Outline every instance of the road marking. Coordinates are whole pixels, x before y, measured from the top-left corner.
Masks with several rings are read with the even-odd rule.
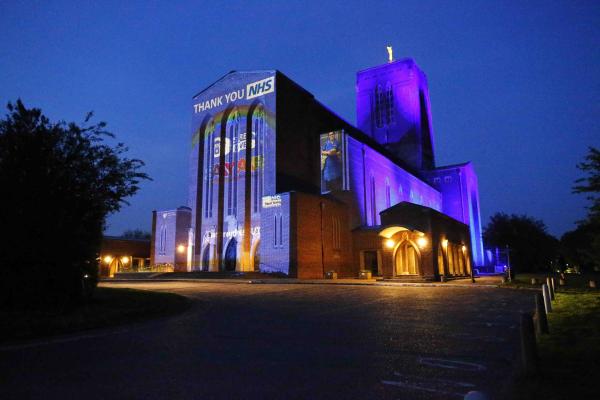
[[[464,382],[450,380],[437,378],[429,378],[428,381],[440,382],[441,383],[450,385],[457,386],[472,388],[476,386],[475,384]],[[408,378],[408,379],[412,378],[423,379],[418,377],[413,377],[406,375],[404,375],[400,373],[395,371],[394,375],[401,378]]]
[[[0,346],[0,352],[19,350],[37,347],[41,346],[65,343],[76,341],[101,337],[111,335],[126,333],[130,331],[130,329],[120,329],[111,331],[98,333],[94,334],[86,334],[74,336],[51,339],[46,340],[38,341],[31,343],[20,344]]]
[[[460,369],[470,371],[482,371],[487,370],[485,366],[480,364],[460,361],[436,358],[423,358],[419,357],[419,363],[429,366],[434,367],[449,369]]]
[[[381,383],[387,385],[405,388],[415,390],[419,390],[428,392],[461,397],[464,397],[465,393],[452,392],[426,387],[405,383],[398,381],[394,381],[382,380]]]

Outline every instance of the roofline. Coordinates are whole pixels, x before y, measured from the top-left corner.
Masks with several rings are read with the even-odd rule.
[[[211,84],[203,89],[201,90],[193,96],[192,95],[192,99],[194,99],[204,92],[206,91],[215,85],[229,75],[239,73],[265,73],[269,72],[275,74],[280,71],[274,70],[244,70],[240,71],[236,70],[232,70],[223,75]]]

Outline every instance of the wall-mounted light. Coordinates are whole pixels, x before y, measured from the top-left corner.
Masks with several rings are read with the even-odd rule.
[[[182,244],[180,244],[179,246],[178,244],[177,251],[179,253],[184,253],[186,249],[186,246]]]
[[[121,258],[121,262],[124,264],[128,264],[130,260],[129,261],[129,257],[125,256]]]
[[[426,238],[424,237],[420,237],[417,239],[417,243],[420,248],[422,248],[426,247],[428,242]]]
[[[442,243],[443,248],[447,248],[448,244],[448,240],[446,239],[444,239],[443,238]]]
[[[108,264],[109,263],[113,260],[113,257],[109,255],[105,256],[103,260],[104,260],[104,262]]]
[[[462,247],[462,251],[465,252],[466,252],[467,248],[464,244]]]
[[[391,249],[394,248],[395,244],[395,241],[391,239],[389,239],[385,241],[385,243],[386,247]]]

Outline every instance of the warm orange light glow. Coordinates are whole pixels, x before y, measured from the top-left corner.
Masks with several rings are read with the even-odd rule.
[[[124,264],[128,264],[129,262],[129,257],[125,256],[121,258],[121,262]]]
[[[462,251],[464,252],[468,249],[467,248],[464,244],[462,247]]]
[[[445,248],[447,248],[448,244],[448,240],[447,239],[443,239],[442,242],[442,246]]]
[[[186,246],[182,245],[184,244],[179,244],[181,245],[178,245],[177,250],[180,253],[184,253],[186,249]]]
[[[420,237],[417,239],[417,243],[420,248],[424,248],[427,244],[428,242],[426,238],[424,237]]]
[[[394,247],[395,245],[395,244],[394,240],[390,239],[386,240],[385,243],[386,247],[390,248],[390,249]]]
[[[113,260],[113,257],[109,255],[108,255],[104,257],[104,262],[108,264],[109,263]]]

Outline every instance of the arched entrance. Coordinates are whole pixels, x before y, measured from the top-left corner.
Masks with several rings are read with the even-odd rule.
[[[260,272],[260,241],[257,241],[253,248],[252,255],[253,270],[257,272]]]
[[[406,240],[400,244],[396,250],[395,261],[396,275],[415,275],[419,274],[420,268],[420,254],[416,246],[411,242]]]
[[[237,242],[235,239],[231,239],[227,247],[225,252],[224,263],[224,271],[236,271],[237,251]]]
[[[209,271],[210,269],[210,264],[209,266],[210,260],[210,245],[207,245],[204,250],[202,255],[201,264],[201,270],[204,271]]]

